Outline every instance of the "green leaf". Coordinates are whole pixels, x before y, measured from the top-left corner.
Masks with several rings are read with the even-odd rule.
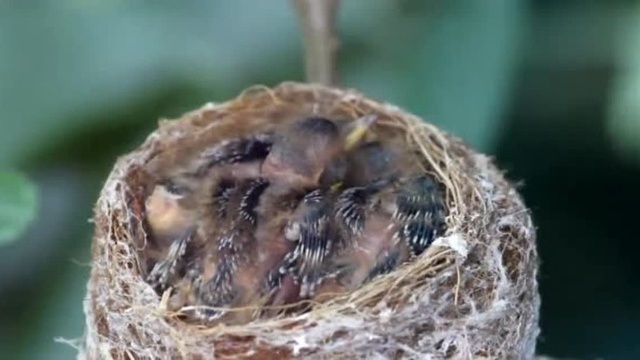
[[[20,237],[35,216],[37,205],[37,192],[35,186],[24,176],[15,172],[4,170],[0,170],[0,245],[8,244]]]

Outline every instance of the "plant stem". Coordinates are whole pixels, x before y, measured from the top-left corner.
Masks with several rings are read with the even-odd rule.
[[[338,38],[336,32],[336,19],[339,0],[292,0],[298,16],[300,24],[303,29],[305,58],[305,73],[307,81],[329,85],[336,85],[338,81],[337,66],[336,62],[338,49]]]

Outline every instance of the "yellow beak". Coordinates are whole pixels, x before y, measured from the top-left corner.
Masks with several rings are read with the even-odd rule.
[[[378,118],[378,116],[374,114],[370,114],[361,117],[353,122],[349,131],[345,139],[344,146],[344,150],[350,150],[360,142],[363,138],[367,131],[370,127]]]

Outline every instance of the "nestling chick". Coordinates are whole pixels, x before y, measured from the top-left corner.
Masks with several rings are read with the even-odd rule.
[[[156,185],[152,193],[146,201],[146,218],[149,225],[152,230],[155,241],[164,244],[170,243],[181,235],[185,230],[194,225],[196,218],[195,206],[191,204],[188,195],[188,190],[171,182],[165,182],[164,184]]]
[[[327,292],[340,292],[356,288],[376,276],[390,272],[403,263],[421,254],[444,229],[444,221],[445,213],[444,200],[434,181],[417,167],[410,156],[401,157],[390,147],[378,142],[361,145],[352,154],[346,183],[358,185],[344,190],[336,200],[335,211],[336,222],[347,245],[340,252],[327,261],[324,272],[334,279],[319,289],[319,298],[323,298]]]
[[[170,181],[166,181],[156,186],[146,202],[146,220],[151,230],[154,241],[153,249],[160,249],[156,252],[148,255],[156,255],[151,259],[159,259],[147,276],[147,281],[160,291],[164,291],[171,282],[180,276],[186,264],[182,261],[185,255],[188,243],[193,239],[197,218],[197,213],[190,197],[190,189]]]
[[[285,239],[296,242],[295,248],[287,254],[279,273],[292,275],[296,283],[300,283],[300,291],[299,296],[303,298],[313,294],[315,288],[322,280],[321,272],[324,261],[331,252],[333,243],[338,241],[338,234],[332,223],[332,210],[331,195],[318,189],[307,194],[292,215],[285,230]]]
[[[351,123],[339,124],[324,118],[312,117],[293,124],[276,136],[273,146],[262,167],[263,174],[272,180],[274,188],[274,196],[284,198],[306,193],[290,216],[282,234],[292,245],[284,258],[277,272],[272,271],[269,278],[275,293],[273,301],[277,303],[283,299],[305,298],[312,295],[316,286],[323,280],[321,270],[326,257],[330,255],[333,244],[339,241],[332,216],[336,185],[342,183],[347,170],[347,157],[349,150],[359,143],[370,126],[376,118],[369,115]],[[273,284],[288,284],[284,288]]]
[[[199,253],[208,237],[198,235],[199,223],[209,215],[202,215],[203,209],[213,208],[219,214],[226,212],[236,179],[250,179],[259,176],[260,164],[271,145],[268,141],[268,134],[248,137],[228,140],[203,152],[194,162],[194,169],[182,168],[170,177],[160,181],[146,201],[147,222],[152,232],[154,242],[158,247],[168,249],[153,257],[162,257],[162,261],[157,261],[148,276],[148,281],[158,289],[164,290],[172,278],[180,273],[180,269],[187,266],[186,262],[195,263],[194,256],[202,257],[201,253],[187,256],[187,248],[191,249],[189,253]],[[206,198],[208,190],[220,192],[211,194],[214,204],[201,206],[203,192]],[[215,167],[215,179],[211,179],[210,170]]]
[[[205,241],[202,250],[203,271],[200,277],[195,279],[197,304],[214,308],[241,306],[255,294],[258,281],[256,274],[251,270],[257,258],[256,251],[255,230],[258,218],[256,211],[261,196],[269,184],[263,178],[249,179],[236,179],[222,178],[212,183],[211,201],[203,206],[200,225]],[[198,314],[211,320],[225,314],[223,310],[207,309]]]

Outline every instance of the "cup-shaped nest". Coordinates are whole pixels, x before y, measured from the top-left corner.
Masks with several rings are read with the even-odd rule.
[[[536,278],[538,264],[534,225],[520,195],[489,158],[472,150],[462,141],[396,106],[368,99],[359,92],[310,84],[284,83],[274,88],[253,87],[228,102],[206,105],[175,120],[164,120],[138,149],[120,158],[106,181],[95,208],[92,268],[85,305],[87,331],[80,357],[89,359],[330,358],[532,358],[535,351],[540,303]],[[370,195],[374,205],[359,207],[360,218],[341,206],[341,196],[354,187],[367,188],[370,178],[360,184],[351,178],[365,175],[358,152],[337,163],[315,154],[332,148],[311,138],[281,131],[307,118],[335,120],[338,153],[345,152],[350,142],[380,141],[400,157],[385,164],[399,170],[373,187],[384,195]],[[308,224],[307,231],[325,229],[333,245],[319,248],[323,236],[302,236],[306,217],[295,215],[315,186],[329,196],[327,221]],[[284,151],[277,141],[308,142],[309,151]],[[422,176],[431,180],[424,193],[408,193],[412,181]],[[238,236],[252,239],[237,246],[224,237],[233,228]],[[421,195],[429,194],[428,212],[412,209]],[[368,228],[355,220],[375,218],[385,226]],[[376,120],[361,133],[351,125],[368,118]],[[356,279],[338,274],[347,267],[352,273],[377,274]],[[292,188],[299,189],[288,201],[273,200]],[[389,243],[371,252],[371,237]],[[240,217],[227,219],[221,213],[241,208]],[[400,247],[393,262],[375,263]],[[265,205],[269,184],[277,183],[271,202]],[[234,200],[228,189],[243,187],[245,192]],[[331,272],[321,265],[342,258]],[[322,290],[327,282],[344,286],[330,287],[336,292]],[[261,208],[253,213],[246,210],[249,202]],[[274,242],[290,249],[274,252]],[[344,231],[354,231],[349,241],[335,241],[346,238]],[[268,257],[274,258],[269,267],[259,265]],[[322,162],[322,166],[309,165],[310,160]],[[302,154],[297,163],[288,159]],[[347,218],[341,225],[335,216]],[[299,259],[308,254],[308,264]],[[264,282],[272,286],[264,292]],[[255,222],[274,224],[266,227]]]

